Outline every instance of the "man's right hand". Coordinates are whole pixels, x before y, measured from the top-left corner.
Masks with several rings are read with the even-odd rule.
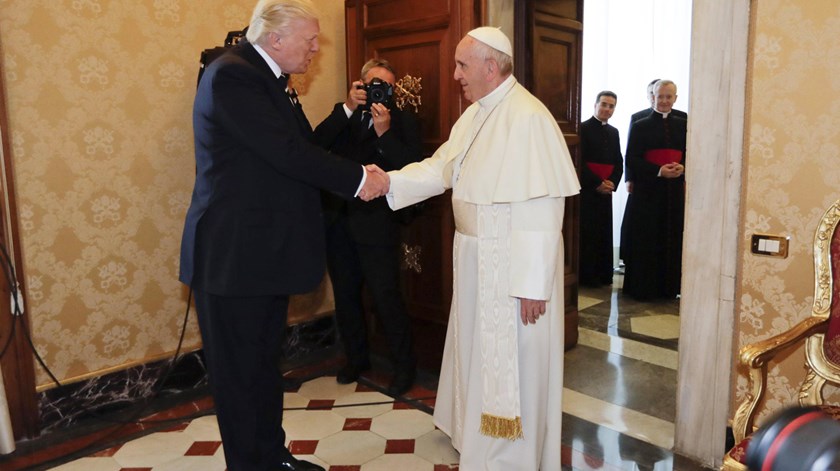
[[[370,164],[364,167],[368,173],[363,187],[358,196],[365,201],[371,201],[371,200],[384,195],[389,192],[390,178],[387,173],[377,166],[373,164]]]
[[[352,83],[345,102],[345,106],[352,112],[356,110],[358,106],[365,104],[367,100],[367,93],[364,88],[364,82],[359,80]]]
[[[665,178],[677,178],[684,174],[684,166],[678,163],[668,163],[670,164],[663,165],[660,169],[660,175]]]

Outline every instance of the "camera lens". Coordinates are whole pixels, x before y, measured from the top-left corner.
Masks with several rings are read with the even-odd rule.
[[[384,91],[381,89],[377,88],[372,90],[371,91],[371,97],[372,101],[378,103],[383,101],[384,97]]]
[[[755,471],[791,471],[796,470],[827,471],[840,469],[840,422],[835,421],[819,409],[814,407],[808,408],[799,407],[786,410],[767,422],[752,438],[747,450],[746,463],[749,469]]]

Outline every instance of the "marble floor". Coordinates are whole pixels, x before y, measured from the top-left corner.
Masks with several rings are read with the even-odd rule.
[[[677,346],[679,326],[678,300],[656,303],[638,303],[623,297],[620,290],[621,276],[616,276],[615,286],[594,289],[582,288],[579,297],[580,329],[579,344],[566,353],[562,450],[564,470],[668,470],[692,471],[703,469],[672,454],[676,389]],[[382,392],[389,379],[383,367],[375,368],[353,385],[338,385],[333,377],[336,362],[326,370],[287,392],[285,421],[289,447],[295,455],[320,464],[330,471],[418,470],[437,471],[458,469],[458,455],[445,436],[431,422],[436,381],[433,374],[421,373],[414,388],[396,401]],[[60,458],[32,469],[52,469],[66,471],[225,470],[222,447],[212,409],[205,407],[208,415],[177,421],[151,433],[146,432],[81,456]]]

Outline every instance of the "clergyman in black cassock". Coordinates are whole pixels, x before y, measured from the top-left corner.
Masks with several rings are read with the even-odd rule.
[[[676,87],[671,81],[660,81],[657,85],[660,94],[671,96],[670,103],[657,104],[657,110],[649,116],[636,122],[628,136],[627,165],[634,175],[633,202],[626,215],[628,245],[624,250],[626,267],[623,288],[624,293],[640,300],[648,300],[674,297],[680,293],[681,262],[685,193],[685,179],[684,175],[687,120],[669,114],[676,95]]]
[[[582,164],[580,174],[581,190],[580,237],[580,283],[585,286],[611,285],[613,276],[612,195],[619,185],[623,171],[623,163],[618,130],[607,122],[613,113],[616,102],[615,95],[611,92],[600,92],[595,105],[595,114],[588,120],[582,123],[580,132]]]
[[[620,247],[619,258],[625,261],[624,252],[629,244],[626,237],[627,227],[624,222],[631,207],[633,198],[632,195],[633,192],[632,187],[633,178],[631,169],[626,166],[624,178],[627,185],[627,189],[628,193],[625,205],[625,211],[622,224],[620,231]],[[628,136],[633,127],[636,122],[651,115],[654,111],[655,102],[654,89],[655,85],[661,79],[654,79],[647,85],[647,96],[652,106],[636,112],[631,115],[628,131]],[[675,117],[680,117],[687,120],[687,113],[683,111],[671,108],[670,114]]]

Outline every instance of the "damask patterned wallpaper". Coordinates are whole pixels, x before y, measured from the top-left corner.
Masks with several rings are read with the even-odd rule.
[[[177,281],[179,244],[194,175],[191,111],[200,50],[222,44],[227,32],[246,27],[256,0],[0,0],[0,40],[19,213],[28,309],[36,348],[58,379],[70,381],[171,355],[177,345],[187,297],[186,289]],[[343,1],[314,0],[321,12],[322,52],[306,76],[294,78],[311,121],[321,120],[346,93]],[[316,295],[293,300],[296,309],[314,312],[332,308],[329,290],[321,288]],[[188,350],[197,348],[201,340],[192,314],[184,344]],[[36,366],[39,389],[51,387],[45,372]]]
[[[837,45],[837,32],[840,28],[840,3],[804,0],[756,0],[752,2],[753,16],[750,95],[746,174],[742,231],[743,253],[740,280],[738,347],[783,332],[809,315],[812,307],[814,288],[813,261],[813,238],[819,220],[829,205],[840,197],[840,114],[833,102],[840,89],[840,49]],[[797,387],[804,377],[804,357],[800,348],[770,371],[765,413],[797,402]],[[790,235],[790,255],[785,259],[762,257],[748,254],[749,238],[754,233]],[[741,402],[747,387],[745,372],[739,371],[735,395],[735,405]]]

